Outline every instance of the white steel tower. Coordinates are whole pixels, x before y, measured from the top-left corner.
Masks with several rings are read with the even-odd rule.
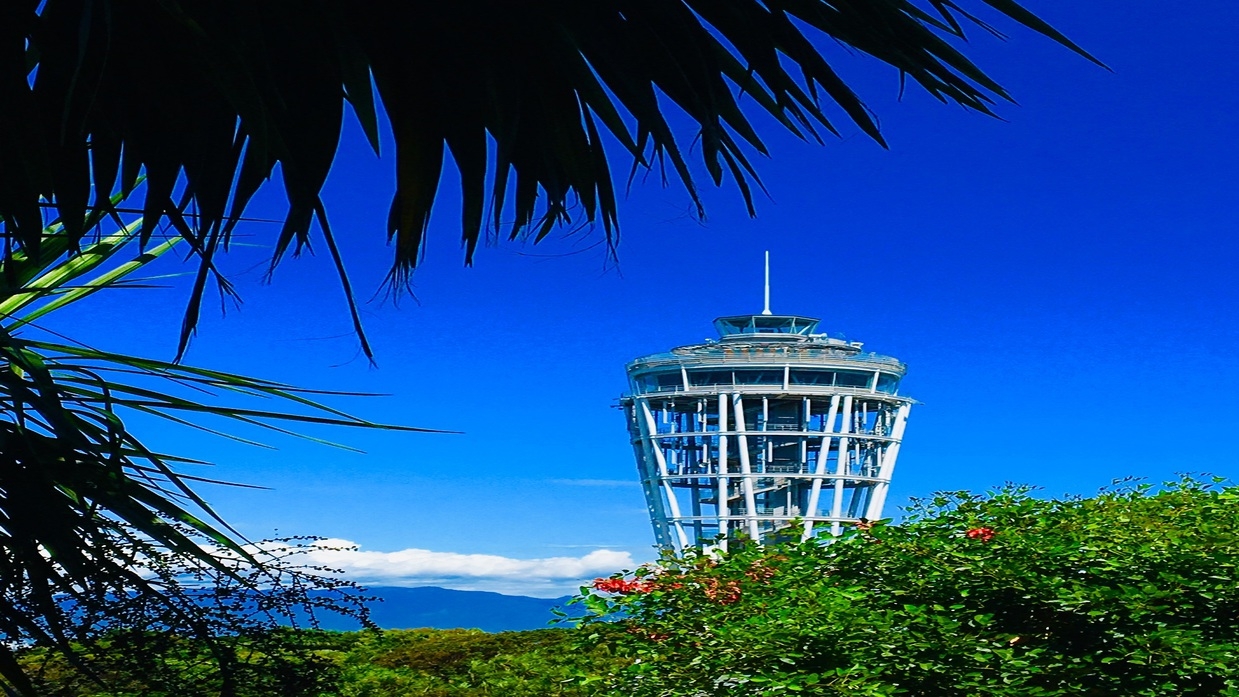
[[[763,314],[722,317],[713,322],[721,338],[633,360],[627,367],[630,390],[622,399],[657,544],[677,551],[710,546],[717,537],[741,534],[759,541],[779,531],[808,537],[826,531],[838,535],[844,523],[880,519],[913,399],[897,394],[906,366],[895,358],[862,352],[862,345],[816,333],[819,320],[800,316],[769,314],[768,294]],[[784,530],[799,519],[804,529]]]

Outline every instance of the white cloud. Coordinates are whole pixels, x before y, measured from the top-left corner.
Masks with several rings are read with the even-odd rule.
[[[637,565],[629,552],[609,549],[597,549],[579,557],[564,556],[529,559],[517,559],[495,555],[442,552],[413,548],[390,552],[382,552],[357,549],[355,543],[340,538],[317,541],[302,559],[307,563],[342,570],[345,578],[366,585],[413,586],[437,586],[461,590],[481,590],[538,597],[556,597],[577,592],[578,587],[599,576],[607,576],[620,570],[633,568]]]

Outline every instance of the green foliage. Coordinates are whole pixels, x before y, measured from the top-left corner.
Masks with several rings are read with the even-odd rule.
[[[381,697],[412,694],[436,697],[540,697],[544,696],[585,697],[604,694],[602,678],[621,667],[624,662],[614,657],[605,645],[595,645],[586,650],[578,650],[581,642],[575,630],[547,629],[531,631],[490,634],[474,630],[427,630],[395,631],[366,636],[346,658],[340,693],[349,697]]]
[[[421,630],[398,631],[332,632],[279,630],[225,642],[235,661],[240,697],[338,695],[345,697],[393,697],[411,695],[437,697],[602,697],[604,676],[619,669],[624,662],[613,657],[604,646],[578,652],[581,639],[575,630],[552,629],[492,634],[474,630]],[[141,695],[160,697],[214,697],[220,690],[220,673],[205,644],[168,633],[122,633],[110,635],[78,649],[102,675],[106,689],[84,675],[60,653],[35,648],[21,655],[21,662],[36,678],[41,694],[69,697],[125,697]]]
[[[281,694],[336,694],[351,697],[422,695],[433,697],[671,697],[811,695],[848,697],[1017,695],[1021,697],[1239,695],[1239,488],[1188,478],[1159,487],[1127,484],[1090,498],[1038,499],[1028,487],[1010,486],[982,496],[956,491],[915,502],[903,524],[862,524],[831,543],[733,544],[728,554],[663,558],[656,566],[598,581],[580,601],[593,613],[580,628],[494,634],[465,630],[287,634],[312,649],[312,659],[286,659]],[[179,664],[189,673],[193,652],[172,641]],[[87,684],[69,681],[64,663],[53,687]],[[152,680],[138,662],[127,673]],[[105,694],[84,689],[74,696]],[[179,691],[186,697],[210,692]]]
[[[61,643],[34,642],[19,650],[18,671],[26,693],[42,695],[144,694],[167,695],[316,695],[334,686],[337,671],[321,652],[340,648],[335,634],[282,628],[279,623],[315,628],[317,619],[327,613],[351,615],[368,622],[365,603],[371,600],[354,584],[324,575],[325,569],[295,563],[312,540],[286,539],[263,541],[256,565],[238,558],[229,559],[222,549],[209,551],[230,567],[228,575],[215,574],[214,569],[148,544],[129,542],[131,570],[145,579],[148,585],[79,602],[67,595],[59,597],[58,609],[68,617],[72,640]]]
[[[763,548],[741,544],[726,555],[663,559],[654,569],[639,570],[622,593],[592,593],[586,605],[597,612],[588,624],[618,623],[625,631],[616,642],[618,653],[635,662],[612,682],[617,694],[632,695],[985,695],[1239,695],[1239,489],[1187,478],[1158,488],[1128,485],[1090,498],[1040,499],[1023,487],[1010,486],[984,496],[955,491],[916,502],[904,524],[861,526],[832,543],[786,543]]]
[[[230,653],[230,680],[235,680],[237,697],[264,697],[268,696],[307,697],[333,693],[338,687],[338,672],[332,653],[340,642],[327,633],[276,630],[226,638],[211,644],[167,632],[118,631],[77,647],[72,659],[64,653],[43,648],[32,649],[20,657],[23,666],[31,676],[40,694],[52,697],[214,697],[224,690],[224,675],[219,669],[218,650]],[[89,674],[80,669],[79,665],[89,665]]]
[[[203,462],[152,450],[129,429],[124,418],[136,412],[253,444],[210,427],[221,422],[289,434],[287,424],[340,425],[388,429],[315,402],[316,393],[269,381],[99,350],[41,331],[39,321],[43,316],[128,281],[129,276],[176,247],[174,238],[120,263],[118,253],[137,246],[140,220],[77,250],[63,224],[44,229],[41,257],[14,250],[0,265],[0,437],[0,673],[0,687],[34,691],[13,661],[12,648],[34,642],[70,652],[72,643],[120,629],[169,631],[207,640],[224,635],[255,635],[325,598],[348,598],[354,589],[323,577],[321,571],[286,562],[304,541],[282,541],[262,548],[244,544],[194,491],[190,484],[204,480],[181,471],[184,466]],[[220,667],[224,693],[236,685],[224,664]],[[345,600],[345,611],[361,612],[358,602]],[[227,664],[231,654],[221,649],[214,654]],[[314,597],[313,589],[342,592]]]

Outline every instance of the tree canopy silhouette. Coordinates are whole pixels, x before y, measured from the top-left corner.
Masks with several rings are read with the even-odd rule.
[[[749,155],[767,151],[750,115],[763,112],[800,138],[817,139],[847,119],[879,143],[884,142],[873,114],[833,68],[823,49],[831,40],[895,68],[937,98],[985,113],[1009,94],[955,47],[967,27],[999,33],[973,12],[984,6],[1093,60],[1078,46],[1013,0],[569,0],[413,2],[366,0],[12,0],[0,6],[0,210],[8,249],[36,250],[51,206],[75,242],[89,227],[88,211],[110,212],[109,197],[145,176],[143,242],[166,219],[190,242],[201,263],[185,324],[181,351],[195,324],[203,287],[252,196],[279,166],[288,206],[271,263],[307,243],[316,217],[343,280],[344,270],[319,195],[338,149],[346,100],[377,153],[380,107],[389,119],[394,136],[396,180],[386,232],[395,249],[391,280],[404,282],[418,262],[447,151],[459,172],[463,202],[461,232],[466,264],[487,232],[539,240],[562,222],[600,223],[609,242],[618,230],[615,178],[604,141],[609,133],[637,169],[670,167],[700,214],[701,203],[682,143],[697,140],[706,171],[717,186],[729,175],[753,214],[753,187],[761,185]],[[694,126],[677,134],[665,114],[674,105]]]

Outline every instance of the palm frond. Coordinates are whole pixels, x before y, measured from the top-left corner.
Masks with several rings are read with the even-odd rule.
[[[609,245],[618,239],[619,215],[606,139],[613,138],[635,167],[670,165],[699,212],[702,204],[682,143],[699,138],[704,168],[715,185],[730,177],[753,214],[759,181],[751,156],[767,152],[752,116],[763,113],[800,138],[817,139],[819,131],[838,133],[844,119],[883,144],[876,118],[837,72],[826,50],[832,40],[893,68],[939,99],[989,114],[1009,94],[958,48],[968,26],[998,32],[977,14],[982,9],[1028,28],[1093,61],[1097,60],[1014,0],[663,0],[387,2],[376,0],[170,0],[120,3],[95,0],[16,0],[0,9],[0,207],[9,253],[41,254],[44,204],[53,203],[69,233],[61,240],[76,246],[98,216],[117,211],[111,195],[129,193],[145,175],[141,239],[145,245],[165,215],[187,239],[204,267],[190,300],[182,340],[188,341],[214,255],[226,247],[251,198],[280,165],[288,210],[274,244],[273,266],[290,250],[308,245],[315,217],[344,276],[319,195],[337,152],[346,101],[377,153],[380,103],[395,135],[395,184],[387,229],[395,252],[390,279],[401,285],[420,261],[445,155],[450,154],[461,177],[461,241],[469,264],[487,228],[483,213],[489,201],[496,222],[512,211],[507,236],[541,239],[557,224],[599,223]],[[676,134],[663,112],[670,105],[694,125]]]
[[[213,641],[206,622],[178,589],[142,573],[134,556],[162,555],[190,565],[219,582],[241,584],[265,577],[267,567],[190,486],[203,478],[183,475],[176,467],[196,460],[152,451],[126,426],[125,414],[144,414],[254,444],[225,426],[211,428],[203,418],[334,444],[290,427],[343,426],[415,431],[366,421],[319,402],[323,396],[346,394],[302,389],[270,381],[101,350],[72,342],[31,338],[46,315],[116,285],[185,241],[174,236],[123,262],[116,258],[121,249],[137,247],[143,225],[139,219],[69,256],[39,263],[16,258],[24,282],[0,295],[0,590],[0,625],[7,642],[33,641],[57,645],[68,652],[71,635],[81,628],[81,613],[99,613],[118,598],[132,596],[148,606],[164,604],[164,616],[180,617],[176,626]],[[0,646],[0,687],[30,690],[5,648]],[[70,249],[68,228],[58,225],[46,229],[47,249]],[[239,575],[238,563],[257,574]],[[77,609],[65,611],[66,599]]]

